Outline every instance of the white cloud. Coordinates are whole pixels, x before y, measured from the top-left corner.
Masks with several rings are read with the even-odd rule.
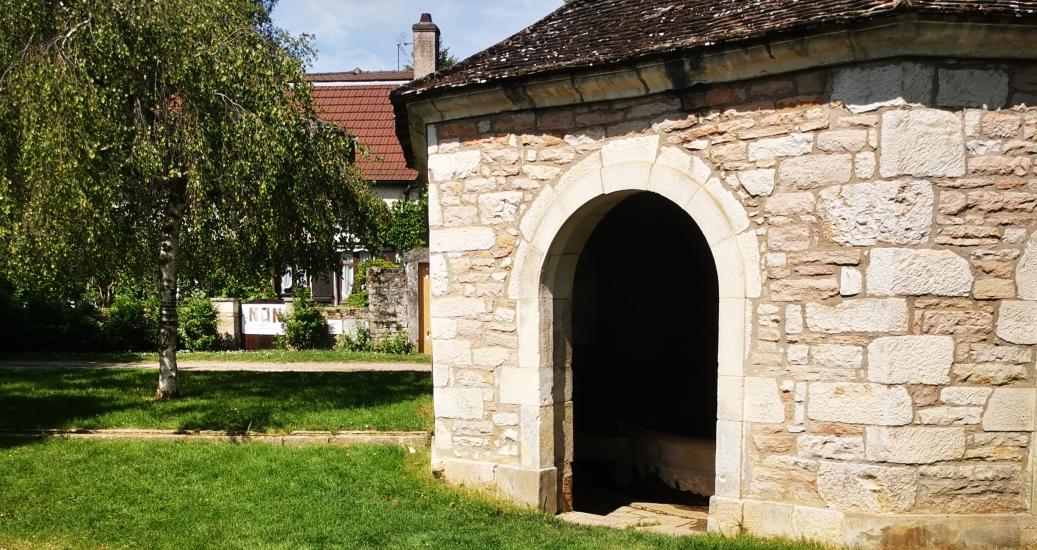
[[[320,72],[348,70],[358,66],[368,70],[396,68],[396,41],[402,33],[406,41],[410,40],[410,28],[423,11],[430,12],[441,30],[443,43],[451,48],[451,53],[463,58],[482,50],[506,38],[545,16],[562,4],[562,0],[515,0],[511,1],[445,0],[416,2],[412,0],[281,0],[273,14],[275,23],[295,34],[314,34],[318,57],[312,69]]]

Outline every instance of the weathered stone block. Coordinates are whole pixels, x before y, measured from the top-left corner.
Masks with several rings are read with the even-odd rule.
[[[871,251],[871,261],[867,271],[867,286],[869,293],[883,296],[910,295],[968,296],[972,289],[973,277],[968,261],[951,251],[943,250],[879,248]]]
[[[797,438],[797,446],[799,455],[803,457],[829,459],[847,461],[864,460],[864,441],[862,436],[812,435],[802,435]]]
[[[709,517],[707,526],[709,533],[716,533],[725,536],[734,536],[740,534],[743,524],[743,510],[742,501],[738,499],[714,496],[710,498],[709,513]]]
[[[949,336],[899,336],[878,338],[868,346],[868,380],[888,384],[919,384],[940,385],[950,382],[950,371],[954,356],[954,339]]]
[[[453,339],[455,340],[446,340],[434,341],[433,344],[436,350],[435,363],[445,365],[459,365],[464,366],[471,365],[472,361],[471,344],[467,341]]]
[[[742,172],[738,174],[738,180],[745,190],[752,196],[763,196],[770,195],[774,188],[775,184],[775,170],[771,169],[759,169]]]
[[[430,234],[430,251],[434,253],[439,252],[457,252],[487,250],[493,247],[496,242],[496,236],[492,228],[486,227],[465,227],[434,230]]]
[[[900,111],[891,111],[883,114],[881,137],[882,152],[879,167],[882,177],[905,175],[917,177],[959,177],[965,175],[966,170],[964,138],[961,119],[954,113],[932,109],[915,109]]]
[[[865,432],[866,456],[868,461],[910,464],[924,464],[949,460],[961,459],[965,451],[966,441],[964,428],[920,427],[911,426],[898,428],[868,427]]]
[[[480,420],[484,417],[484,406],[483,393],[482,389],[458,388],[437,388],[433,395],[435,412],[438,418]]]
[[[862,290],[863,280],[863,274],[856,268],[843,267],[840,273],[840,294],[843,296],[854,296],[860,294]]]
[[[828,368],[844,368],[855,369],[861,366],[863,359],[863,349],[859,346],[832,344],[819,344],[812,346],[811,353],[812,361],[817,365]]]
[[[1029,348],[1018,346],[1006,346],[978,343],[970,346],[969,359],[976,362],[1001,362],[1027,364],[1033,360],[1033,354]]]
[[[1034,232],[1027,243],[1024,251],[1018,262],[1016,269],[1016,279],[1017,293],[1019,298],[1025,300],[1033,300],[1037,301],[1037,232]]]
[[[811,243],[811,231],[809,226],[804,224],[795,224],[773,227],[768,230],[768,246],[771,250],[786,251],[800,251],[808,249]]]
[[[428,165],[431,180],[435,182],[445,182],[475,175],[482,158],[480,151],[474,150],[447,154],[433,154],[429,156]]]
[[[975,281],[972,293],[977,300],[999,300],[1016,298],[1016,289],[1015,284],[1012,280],[995,278],[986,278]]]
[[[792,524],[793,506],[789,504],[748,500],[744,504],[743,519],[744,523],[752,532],[761,536],[777,537],[782,536],[791,538],[794,534]]]
[[[854,153],[859,151],[867,145],[868,135],[868,130],[862,130],[848,129],[846,130],[833,130],[819,133],[817,137],[817,148],[822,151],[834,153]]]
[[[872,182],[830,187],[821,191],[817,211],[821,220],[823,233],[829,240],[842,244],[854,246],[872,245],[881,242],[896,244],[919,244],[929,236],[933,214],[933,187],[926,181],[905,181]]]
[[[602,166],[608,166],[628,162],[644,162],[651,163],[656,159],[659,143],[659,135],[628,138],[611,141],[603,146],[601,152]]]
[[[938,73],[938,85],[937,104],[946,107],[985,107],[991,109],[998,109],[1004,106],[1008,100],[1009,88],[1009,76],[1005,71],[994,69],[957,69],[939,68]]]
[[[927,425],[939,425],[943,426],[956,425],[975,425],[980,423],[983,412],[983,407],[931,407],[918,410],[919,423]]]
[[[877,165],[876,155],[872,152],[862,152],[854,156],[854,170],[855,176],[859,179],[869,179],[874,176]]]
[[[809,385],[809,397],[807,415],[811,420],[857,424],[895,426],[907,424],[913,420],[912,399],[904,387],[873,384],[826,382],[814,382]]]
[[[431,310],[433,318],[450,318],[463,317],[480,314],[489,312],[485,300],[478,298],[452,297],[435,298],[431,302]]]
[[[1028,345],[1037,344],[1037,301],[1003,301],[1000,306],[996,332],[997,336],[1011,343]]]
[[[981,406],[985,404],[993,390],[991,388],[979,387],[946,387],[941,390],[940,396],[940,400],[945,403],[955,405],[966,405]]]
[[[763,378],[747,377],[744,383],[744,419],[749,422],[778,423],[785,421],[785,409],[781,400],[776,380],[772,378]]]
[[[774,195],[767,199],[766,206],[767,212],[773,215],[784,216],[788,216],[802,214],[809,214],[813,212],[816,200],[813,194],[808,192],[797,192],[795,193],[781,193]]]
[[[885,512],[905,512],[914,505],[917,492],[917,475],[914,468],[899,466],[891,467],[865,464],[822,462],[819,468],[817,481],[818,491],[829,506],[846,511]]]
[[[765,139],[752,143],[748,147],[748,159],[754,162],[782,157],[790,157],[802,155],[809,153],[813,146],[813,135],[804,133],[800,133],[782,137]]]
[[[480,221],[484,224],[494,224],[514,222],[519,205],[524,195],[520,192],[503,192],[501,193],[493,193],[482,195],[478,199]]]
[[[849,182],[853,172],[852,156],[846,154],[833,154],[831,155],[807,155],[784,160],[779,166],[778,173],[778,180],[782,185],[798,189],[810,189],[824,185]]]
[[[926,103],[930,100],[933,87],[933,68],[925,65],[913,63],[897,63],[875,66],[853,67],[840,70],[835,73],[833,80],[832,99],[843,102],[851,112],[860,113],[874,110],[887,106],[904,105],[908,103]]]
[[[809,279],[784,279],[772,282],[770,286],[770,299],[777,302],[805,301],[810,300],[823,300],[838,295],[840,287],[834,278],[811,278]]]
[[[796,506],[793,510],[792,519],[793,537],[817,542],[835,547],[843,544],[843,533],[842,524],[844,516],[842,511],[802,506]]]
[[[908,316],[906,300],[891,298],[889,299],[859,299],[845,300],[833,306],[811,303],[806,304],[806,325],[813,331],[832,334],[858,332],[864,333],[905,332],[908,327]]]
[[[987,404],[987,408],[983,417],[982,426],[985,431],[1033,431],[1035,426],[1035,412],[1037,412],[1037,391],[1033,388],[997,388],[993,392]]]

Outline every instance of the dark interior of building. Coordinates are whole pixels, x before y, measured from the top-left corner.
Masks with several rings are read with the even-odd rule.
[[[715,440],[718,327],[718,289],[716,269],[708,244],[694,221],[679,207],[659,195],[646,192],[630,196],[611,210],[597,226],[585,247],[576,270],[573,295],[573,390],[574,424],[573,505],[576,510],[600,513],[636,500],[702,505],[703,498],[665,476],[652,476],[653,465],[634,467],[629,458],[643,440],[630,434],[655,434],[661,437]]]

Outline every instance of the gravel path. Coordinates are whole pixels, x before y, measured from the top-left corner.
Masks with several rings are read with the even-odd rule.
[[[226,371],[273,372],[431,372],[431,365],[427,363],[407,362],[296,362],[291,363],[240,361],[199,361],[179,360],[178,369],[182,371],[198,371],[217,372]],[[0,361],[0,369],[11,370],[92,368],[137,369],[158,369],[157,361],[124,362],[81,361]]]
[[[430,441],[430,433],[422,431],[401,432],[357,431],[335,432],[307,431],[298,431],[285,434],[273,434],[249,432],[160,430],[127,429],[72,430],[53,430],[20,431],[0,430],[0,439],[38,439],[46,437],[55,437],[67,439],[141,441],[207,441],[233,443],[256,442],[280,446],[295,445],[332,445],[345,446],[359,444],[393,445],[412,449],[417,448],[428,448]]]

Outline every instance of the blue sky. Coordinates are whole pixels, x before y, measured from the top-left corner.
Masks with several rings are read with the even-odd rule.
[[[564,0],[280,0],[273,13],[275,24],[297,35],[304,33],[314,35],[318,57],[311,70],[319,72],[344,71],[359,67],[365,70],[396,69],[396,43],[400,34],[404,33],[406,41],[410,42],[411,25],[416,22],[422,12],[429,12],[441,30],[442,43],[450,47],[450,52],[462,59],[495,44],[543,17],[561,5]]]

